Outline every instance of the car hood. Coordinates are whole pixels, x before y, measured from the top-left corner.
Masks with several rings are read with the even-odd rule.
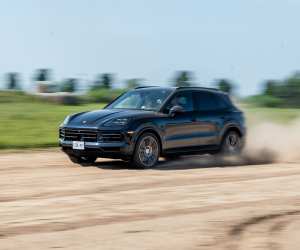
[[[158,114],[159,113],[153,111],[137,110],[131,110],[109,109],[104,109],[102,110],[98,110],[86,112],[79,113],[71,116],[70,120],[69,121],[68,126],[81,126],[98,127],[102,125],[106,122],[112,119],[119,118],[130,117],[128,118],[149,117],[157,116]]]

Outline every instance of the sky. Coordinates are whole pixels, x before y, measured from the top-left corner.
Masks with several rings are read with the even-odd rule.
[[[241,95],[248,95],[258,93],[265,79],[283,79],[300,68],[300,33],[298,29],[300,22],[299,8],[300,1],[296,0],[185,0],[28,0],[24,1],[14,0],[0,0],[0,78],[7,72],[20,72],[24,83],[29,86],[34,70],[38,68],[52,68],[53,78],[58,81],[64,78],[75,77],[84,81],[94,78],[96,74],[107,72],[116,73],[116,82],[120,83],[126,79],[133,78],[145,78],[145,84],[154,85],[166,85],[170,83],[175,71],[182,70],[194,71],[195,83],[204,86],[213,86],[216,79],[227,78],[235,82]]]

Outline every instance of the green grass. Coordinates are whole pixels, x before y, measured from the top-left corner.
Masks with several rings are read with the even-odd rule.
[[[0,91],[0,101],[1,105],[3,103],[22,103],[27,102],[25,103],[34,102],[39,102],[39,100],[36,96],[25,94],[24,92],[20,91]]]
[[[33,148],[57,146],[58,136],[58,127],[66,115],[82,111],[98,109],[102,108],[105,104],[98,104],[75,106],[65,106],[53,104],[37,102],[19,102],[1,103],[0,101],[0,149],[21,148]]]
[[[58,128],[64,117],[70,114],[83,111],[99,109],[105,105],[103,104],[94,104],[71,106],[67,106],[42,102],[34,97],[20,93],[0,92],[0,149],[36,148],[57,146],[58,138]],[[255,123],[269,121],[274,121],[280,123],[286,123],[300,117],[300,109],[261,108],[248,105],[241,105],[242,108],[246,113],[249,126]]]
[[[281,123],[288,123],[298,118],[300,118],[300,109],[282,108],[268,108],[258,107],[246,105],[241,105],[241,109],[245,111],[248,123],[249,127],[250,126],[254,123],[259,123],[268,121],[272,122]]]

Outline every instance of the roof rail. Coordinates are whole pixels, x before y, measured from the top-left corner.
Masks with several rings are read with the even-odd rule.
[[[177,89],[192,88],[200,89],[205,90],[221,91],[219,90],[221,89],[215,88],[207,87],[193,86],[184,86],[180,87],[177,87]]]
[[[221,92],[221,90],[217,88],[206,87],[194,86],[182,86],[180,87],[176,87],[176,89],[195,89],[204,90],[219,91]],[[150,88],[155,87],[161,87],[159,86],[139,86],[133,89],[137,89]]]
[[[135,87],[134,89],[138,89],[147,88],[156,87],[160,87],[158,86],[137,86],[139,87]]]

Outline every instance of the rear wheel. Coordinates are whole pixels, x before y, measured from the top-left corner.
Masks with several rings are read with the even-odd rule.
[[[98,157],[92,156],[79,156],[69,155],[69,159],[74,163],[79,164],[91,164],[95,162],[97,158]]]
[[[131,160],[131,164],[139,168],[150,168],[154,166],[155,166],[158,161],[160,153],[160,145],[158,139],[154,134],[150,133],[145,133],[137,141],[134,154]]]
[[[228,131],[230,132],[226,133],[223,139],[221,146],[221,154],[226,155],[239,155],[241,152],[243,148],[243,142],[242,138],[238,132],[234,131]]]

